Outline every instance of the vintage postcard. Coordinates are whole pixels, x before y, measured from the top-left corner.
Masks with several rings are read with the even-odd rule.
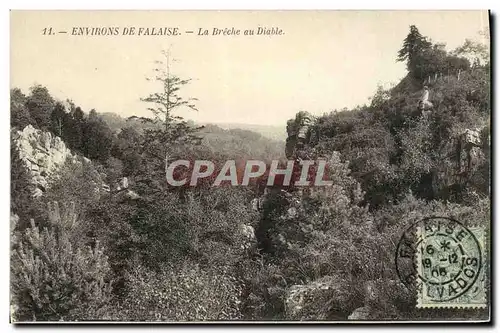
[[[224,323],[319,322],[342,323],[377,322],[489,322],[491,318],[491,113],[490,13],[486,10],[458,11],[10,11],[10,142],[11,148],[10,323],[114,322],[179,322]]]

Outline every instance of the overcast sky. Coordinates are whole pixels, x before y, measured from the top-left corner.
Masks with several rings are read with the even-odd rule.
[[[87,111],[93,108],[100,112],[114,112],[124,116],[149,114],[144,103],[139,99],[158,88],[144,79],[153,73],[154,61],[162,59],[160,50],[170,48],[177,61],[172,63],[172,72],[184,78],[193,78],[192,84],[184,89],[182,95],[198,98],[199,113],[191,111],[181,114],[186,118],[202,122],[225,122],[282,125],[299,110],[307,110],[317,115],[345,107],[349,108],[366,103],[379,84],[387,85],[398,82],[406,73],[404,64],[394,61],[411,24],[415,24],[422,34],[437,42],[446,42],[449,50],[457,47],[467,38],[478,38],[478,31],[488,26],[488,12],[470,11],[393,11],[255,12],[146,12],[125,11],[67,12],[11,12],[11,87],[19,87],[26,92],[35,82],[46,86],[53,95],[61,99],[69,98]],[[121,30],[131,26],[148,28],[179,27],[181,35],[176,37],[158,36],[75,36],[71,34],[73,27],[117,27]],[[228,28],[255,29],[260,26],[281,28],[285,34],[281,36],[196,36],[198,29]],[[43,36],[42,29],[51,27],[57,33],[52,36]],[[193,30],[195,34],[185,34],[186,30]]]

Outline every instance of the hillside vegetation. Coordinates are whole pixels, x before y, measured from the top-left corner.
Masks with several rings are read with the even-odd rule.
[[[437,320],[487,319],[489,309],[416,309],[416,293],[399,281],[393,259],[401,233],[412,223],[429,215],[450,216],[469,226],[483,226],[488,234],[490,223],[490,65],[488,48],[470,40],[454,51],[446,51],[444,44],[433,43],[412,26],[395,60],[407,63],[408,75],[390,90],[379,89],[371,99],[371,104],[318,117],[311,124],[306,144],[293,150],[312,159],[325,158],[332,186],[322,189],[270,188],[218,186],[172,187],[165,182],[165,158],[205,159],[213,161],[260,159],[267,161],[285,158],[285,145],[248,130],[223,128],[213,125],[198,127],[180,117],[185,108],[196,109],[196,100],[181,98],[182,87],[190,82],[167,74],[160,78],[166,89],[143,99],[150,105],[153,117],[124,119],[113,114],[90,110],[88,114],[71,101],[57,101],[44,86],[33,86],[27,96],[18,89],[11,89],[11,126],[14,134],[28,125],[60,137],[73,153],[91,159],[91,164],[66,164],[41,196],[34,198],[28,189],[30,175],[18,151],[12,149],[11,236],[12,315],[15,320],[164,320],[168,321],[215,320],[345,320],[350,319]],[[120,191],[95,191],[95,177],[108,186],[125,177],[136,196],[122,196]],[[423,113],[418,104],[424,84],[429,87],[432,109]],[[473,148],[462,144],[468,129],[480,137]]]

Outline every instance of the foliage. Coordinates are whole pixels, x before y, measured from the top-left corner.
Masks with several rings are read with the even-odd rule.
[[[285,318],[285,302],[287,283],[279,265],[264,262],[267,261],[262,257],[257,257],[250,260],[245,260],[239,265],[238,274],[243,282],[242,299],[241,309],[244,320],[281,320]]]
[[[397,188],[395,184],[397,180],[396,169],[392,162],[396,148],[396,142],[388,129],[379,121],[371,110],[365,109],[336,113],[321,119],[317,126],[320,136],[320,142],[315,148],[319,154],[331,154],[335,151],[342,152],[342,159],[348,161],[352,176],[359,181],[365,193],[365,199],[372,209],[392,200],[396,194]]]
[[[111,261],[122,267],[127,265],[131,255],[137,258],[146,266],[153,269],[165,263],[177,264],[189,258],[206,267],[235,265],[245,254],[245,248],[241,246],[247,241],[242,230],[242,225],[254,225],[257,219],[256,214],[248,209],[245,200],[245,195],[237,190],[231,187],[187,193],[185,199],[179,198],[178,193],[167,193],[158,201],[139,200],[132,206],[112,201],[104,201],[88,210],[88,219],[96,224],[88,226],[111,253]],[[130,255],[121,256],[122,250]]]
[[[55,101],[49,92],[47,88],[40,85],[35,85],[30,88],[30,94],[31,95],[27,96],[26,105],[31,115],[39,128],[44,130],[48,130],[51,126],[50,116],[52,112],[55,105]]]
[[[104,163],[110,155],[110,152],[114,139],[113,133],[107,124],[98,115],[95,110],[91,110],[88,118],[81,108],[75,105],[72,101],[68,100],[64,102],[57,100],[51,96],[47,88],[40,85],[35,85],[30,88],[30,93],[27,97],[17,88],[11,89],[11,127],[21,130],[29,124],[38,129],[51,132],[55,135],[61,137],[69,148],[99,162]]]
[[[402,48],[399,50],[398,54],[397,61],[407,61],[407,68],[409,72],[413,73],[417,73],[416,76],[422,78],[424,76],[420,67],[422,64],[421,58],[431,49],[431,43],[425,37],[421,35],[418,29],[415,25],[410,26],[410,31],[406,38],[404,39]]]
[[[110,157],[110,153],[113,142],[113,134],[105,122],[99,118],[95,110],[92,110],[89,115],[82,132],[83,132],[83,151],[84,155],[91,159],[96,160],[102,163],[106,161]]]
[[[153,114],[155,119],[140,118],[146,122],[151,122],[162,125],[162,129],[151,129],[146,131],[147,136],[160,135],[164,142],[174,143],[181,142],[189,142],[197,138],[192,134],[197,130],[192,127],[180,116],[175,113],[183,109],[198,111],[195,105],[197,98],[184,98],[179,94],[182,87],[190,83],[191,79],[183,79],[171,73],[170,62],[171,60],[169,51],[162,52],[166,62],[160,61],[156,61],[158,67],[154,69],[155,75],[153,79],[161,84],[162,88],[159,92],[153,93],[142,99],[144,102],[153,104],[153,107],[147,107]]]
[[[10,100],[11,118],[10,120],[11,124],[11,128],[23,129],[27,125],[36,123],[32,117],[26,105],[27,104],[27,100],[26,96],[22,93],[20,89],[15,88],[10,90]]]
[[[138,154],[149,162],[138,165],[136,182],[142,183],[144,189],[155,193],[165,190],[164,175],[165,161],[169,158],[176,158],[179,153],[193,145],[198,145],[201,138],[195,134],[200,129],[193,126],[176,113],[184,109],[197,111],[195,104],[196,98],[183,98],[180,94],[181,88],[189,83],[192,79],[182,79],[171,73],[170,64],[170,53],[162,52],[167,63],[156,61],[158,67],[154,69],[155,74],[153,80],[162,85],[159,92],[153,93],[141,100],[153,105],[147,109],[153,113],[153,118],[131,116],[130,120],[139,120],[152,126],[144,130]]]
[[[485,179],[489,179],[487,163],[489,147],[487,141],[489,106],[489,75],[487,66],[470,68],[468,60],[447,53],[442,45],[434,44],[419,34],[415,26],[405,41],[398,60],[407,62],[410,73],[400,84],[389,90],[379,89],[370,106],[359,107],[351,111],[334,112],[319,118],[314,128],[319,134],[319,143],[312,143],[312,152],[320,156],[330,156],[328,170],[336,170],[334,185],[326,189],[287,193],[272,191],[267,195],[262,219],[256,234],[263,250],[265,262],[277,265],[277,273],[281,278],[265,288],[278,291],[279,301],[290,303],[297,293],[305,292],[297,312],[293,308],[274,307],[274,317],[293,319],[342,319],[356,308],[366,306],[371,319],[434,318],[462,317],[466,314],[453,315],[448,312],[418,314],[411,309],[415,308],[415,295],[397,281],[393,263],[394,248],[404,228],[421,218],[435,214],[454,217],[461,221],[473,221],[470,225],[486,225],[489,220],[489,188],[484,186]],[[470,170],[471,176],[467,186],[461,187],[459,196],[450,197],[445,190],[447,185],[456,179],[452,174],[456,166],[456,143],[465,129],[482,129],[482,149],[474,162],[481,167]],[[417,108],[422,81],[432,74],[431,99],[435,108],[424,118]],[[254,291],[251,295],[258,295],[257,300],[271,302],[268,294]],[[347,290],[347,295],[336,294],[336,290]]]
[[[98,242],[94,247],[81,247],[75,246],[74,237],[78,227],[78,222],[74,210],[69,205],[60,211],[58,204],[54,202],[54,206],[49,206],[50,227],[40,229],[32,219],[31,227],[26,230],[13,256],[11,268],[12,278],[12,301],[17,309],[13,315],[16,320],[89,320],[99,318],[101,308],[111,300],[111,292],[109,278],[109,265]]]
[[[103,181],[101,176],[92,164],[82,159],[78,161],[67,161],[59,171],[57,176],[52,181],[51,185],[47,190],[42,199],[43,202],[49,202],[63,199],[74,202],[79,206],[84,207],[90,203],[99,200],[100,194],[102,187]]]
[[[396,86],[388,90],[379,88],[370,105],[347,111],[333,113],[320,118],[316,126],[320,134],[320,143],[314,148],[320,153],[339,151],[344,159],[348,161],[354,178],[358,180],[366,194],[365,202],[370,204],[371,211],[382,205],[399,201],[409,189],[422,198],[449,199],[447,186],[455,181],[451,174],[456,166],[456,144],[459,137],[466,129],[488,130],[489,126],[490,104],[490,79],[488,66],[476,66],[470,69],[467,59],[458,57],[457,53],[449,54],[444,48],[443,44],[434,44],[419,33],[417,27],[412,27],[397,60],[408,62],[410,73]],[[487,195],[489,190],[484,184],[488,168],[486,160],[489,148],[483,147],[477,164],[481,166],[476,170],[471,170],[468,186],[474,188],[483,195]],[[427,117],[423,117],[417,107],[421,92],[423,79],[427,80],[431,74],[430,91],[430,99],[435,106]],[[425,75],[414,75],[421,69]],[[412,60],[417,63],[410,67]]]
[[[92,109],[88,115],[71,101],[61,102],[49,96],[47,88],[35,85],[27,97],[18,89],[11,90],[11,125],[18,130],[29,123],[60,136],[72,150],[91,159],[65,165],[40,199],[30,198],[30,179],[14,149],[11,153],[12,210],[13,214],[12,247],[13,302],[16,320],[156,320],[179,321],[204,320],[344,320],[358,308],[368,309],[368,319],[429,319],[485,317],[483,310],[415,310],[415,292],[399,283],[394,265],[394,252],[402,232],[412,223],[431,215],[450,216],[469,225],[483,226],[489,233],[490,193],[490,81],[489,50],[471,40],[451,53],[443,44],[433,42],[412,25],[396,60],[406,62],[408,75],[390,89],[379,87],[370,104],[323,115],[310,127],[316,136],[303,149],[311,159],[324,159],[327,163],[326,172],[333,185],[325,188],[244,188],[228,186],[212,187],[208,178],[196,187],[169,187],[165,179],[165,163],[177,158],[210,160],[217,164],[229,159],[279,159],[284,153],[283,144],[242,129],[225,130],[212,124],[200,129],[178,115],[185,110],[197,110],[194,98],[181,98],[182,88],[192,81],[172,75],[169,54],[165,53],[166,63],[159,62],[152,81],[161,85],[159,91],[142,99],[149,104],[153,118],[133,117],[127,120],[113,114],[100,114]],[[481,143],[475,147],[474,167],[468,169],[464,184],[457,184],[457,143],[466,129],[480,132]],[[123,176],[129,177],[132,190],[140,195],[134,199],[115,193],[102,191],[103,182],[111,185]],[[417,106],[424,84],[428,85],[433,108],[425,116]],[[58,216],[55,207],[46,210],[45,203],[64,200],[76,202],[76,207]],[[261,211],[249,207],[255,198]],[[38,223],[25,225],[33,217]]]
[[[187,264],[179,268],[170,267],[157,272],[148,270],[141,266],[134,267],[127,275],[127,284],[128,294],[124,301],[119,306],[120,310],[112,320],[138,321],[199,321],[236,320],[242,318],[239,310],[240,302],[241,287],[236,279],[223,270],[205,270],[196,265]]]
[[[199,132],[199,136],[203,138],[201,144],[208,148],[210,156],[219,154],[223,156],[227,156],[227,159],[237,159],[248,160],[252,159],[268,161],[275,160],[283,156],[283,143],[268,139],[257,133],[248,130],[236,129],[231,129],[225,130],[215,125],[207,125]]]
[[[402,47],[398,53],[397,61],[406,61],[408,71],[415,79],[422,80],[437,73],[444,73],[449,74],[458,72],[458,70],[467,70],[470,66],[469,61],[465,58],[458,57],[453,55],[448,55],[444,48],[444,44],[434,44],[427,38],[421,35],[417,27],[412,25],[409,33],[405,39]]]
[[[320,279],[335,276],[334,285],[330,285],[332,291],[346,288],[351,291],[349,298],[339,297],[328,300],[329,305],[325,305],[325,301],[321,296],[316,300],[324,305],[313,303],[327,311],[345,313],[354,310],[354,305],[359,303],[356,299],[356,284],[362,286],[363,282],[377,276],[379,269],[374,261],[371,265],[366,262],[366,258],[374,255],[375,248],[370,236],[372,219],[366,208],[360,205],[363,197],[359,184],[349,176],[349,170],[346,163],[341,162],[338,154],[333,153],[328,161],[328,177],[335,185],[320,189],[304,189],[302,193],[298,191],[287,198],[284,211],[272,212],[280,206],[273,204],[264,207],[265,221],[269,228],[267,234],[271,237],[272,248],[268,248],[269,260],[277,265],[285,283],[281,288],[296,285],[304,285]],[[325,319],[320,312],[316,312],[313,319]],[[298,316],[303,319],[311,318],[306,316]]]
[[[490,53],[489,48],[487,44],[472,40],[473,39],[466,39],[463,45],[460,46],[453,50],[453,54],[461,57],[465,57],[475,66],[482,66],[490,64]]]
[[[22,221],[28,221],[32,206],[31,200],[32,192],[34,188],[31,183],[29,174],[26,169],[25,169],[19,156],[19,152],[11,144],[10,168],[11,166],[10,181],[10,192],[11,198],[10,203],[11,213],[20,215]]]

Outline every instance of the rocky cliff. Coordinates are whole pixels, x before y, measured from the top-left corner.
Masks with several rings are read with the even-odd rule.
[[[35,128],[31,125],[27,125],[22,131],[17,131],[13,134],[12,143],[14,149],[18,152],[22,167],[24,167],[28,173],[33,197],[40,197],[60,175],[63,167],[66,163],[79,164],[92,164],[92,161],[87,158],[72,153],[61,138],[50,133]],[[103,173],[99,173],[96,169],[92,167],[93,178],[91,177],[93,185],[96,195],[100,196],[106,193],[112,194],[115,199],[120,200],[134,200],[140,198],[137,194],[129,188],[128,179],[125,177],[118,179],[115,184],[108,185],[104,181],[107,176]]]
[[[57,177],[57,173],[65,163],[90,163],[90,160],[83,157],[79,157],[71,152],[71,151],[60,138],[51,134],[51,133],[36,129],[32,126],[28,125],[22,131],[18,131],[13,134],[12,144],[18,153],[22,164],[28,172],[33,188],[33,196],[38,197],[42,195],[50,185]]]

